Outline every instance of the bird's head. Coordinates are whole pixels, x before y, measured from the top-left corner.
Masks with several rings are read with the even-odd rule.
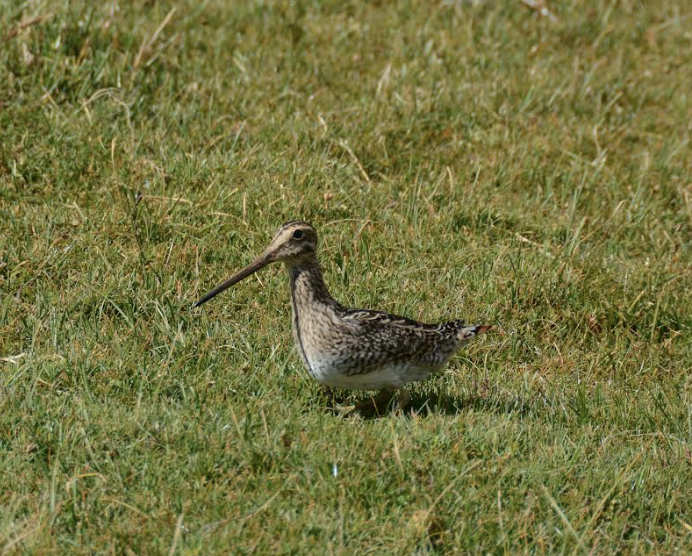
[[[314,257],[317,249],[318,240],[316,231],[312,225],[303,221],[291,221],[284,224],[279,228],[274,237],[267,247],[254,261],[198,300],[192,307],[199,307],[223,291],[271,263],[276,262],[284,262],[290,266],[298,265],[307,258]]]

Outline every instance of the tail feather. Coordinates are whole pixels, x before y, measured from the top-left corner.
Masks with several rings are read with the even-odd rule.
[[[493,327],[489,325],[475,325],[473,326],[468,326],[461,329],[457,334],[457,340],[461,342],[462,341],[467,341],[473,338],[478,335],[487,331]]]

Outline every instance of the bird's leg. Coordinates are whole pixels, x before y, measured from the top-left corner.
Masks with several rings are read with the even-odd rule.
[[[356,412],[367,415],[374,412],[380,415],[385,413],[390,406],[395,411],[403,411],[408,405],[410,401],[410,395],[406,389],[387,388],[382,390],[374,397],[356,404],[353,408]],[[399,395],[399,399],[392,405],[392,399],[396,394],[398,389]]]
[[[381,414],[385,412],[397,389],[383,389],[373,398],[366,400],[355,405],[355,411],[363,414],[367,414],[374,411],[378,414]]]
[[[372,400],[372,404],[378,414],[383,413],[387,410],[396,392],[396,389],[382,389]]]
[[[405,410],[408,405],[410,401],[410,395],[405,388],[399,388],[399,398],[396,404],[396,409],[401,411]]]

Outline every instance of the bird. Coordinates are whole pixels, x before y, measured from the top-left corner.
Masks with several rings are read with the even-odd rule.
[[[264,251],[247,266],[210,291],[193,304],[193,308],[199,307],[227,289],[272,263],[283,262],[289,274],[292,311],[292,325],[295,344],[301,360],[310,377],[327,387],[351,390],[378,391],[376,396],[351,408],[362,412],[372,408],[380,414],[399,392],[398,402],[393,407],[404,410],[411,399],[405,385],[427,379],[431,374],[443,368],[454,354],[468,341],[491,328],[487,325],[467,325],[461,318],[438,324],[427,324],[382,311],[344,307],[331,296],[325,283],[317,255],[318,235],[315,228],[305,221],[293,220],[282,225]]]

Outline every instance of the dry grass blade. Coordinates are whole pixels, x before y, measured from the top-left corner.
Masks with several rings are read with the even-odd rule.
[[[53,13],[48,13],[50,14],[45,14],[33,16],[22,20],[20,22],[16,27],[7,32],[3,38],[3,41],[8,41],[21,33],[25,29],[37,25],[39,25],[47,21],[53,17]]]
[[[170,22],[177,9],[174,6],[168,13],[152,35],[148,40],[143,41],[134,60],[133,66],[136,70],[140,65],[144,57],[153,46],[161,33]]]

